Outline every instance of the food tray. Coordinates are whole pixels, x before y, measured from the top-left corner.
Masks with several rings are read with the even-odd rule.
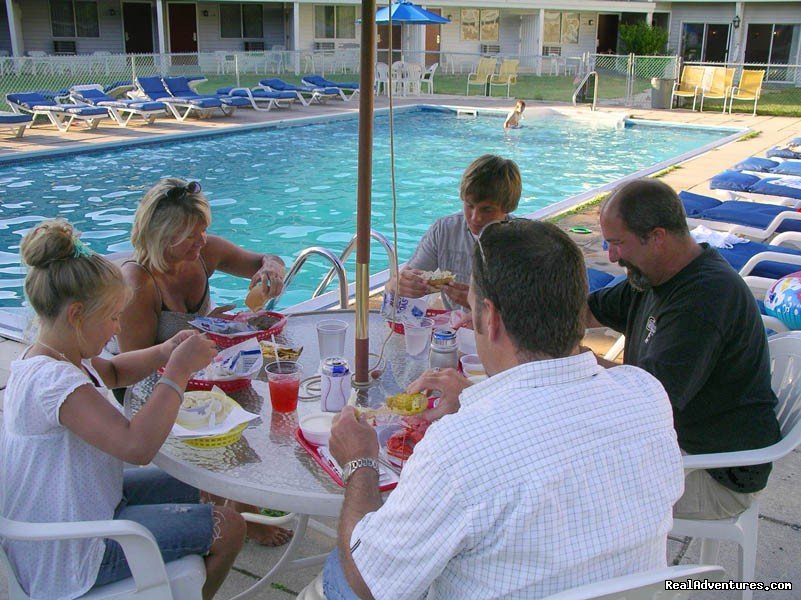
[[[244,321],[255,316],[269,315],[279,319],[270,329],[239,333],[241,334],[223,335],[206,332],[206,336],[213,341],[219,348],[223,349],[235,345],[253,337],[260,341],[279,334],[283,329],[286,324],[287,320],[286,316],[280,313],[269,311],[261,311],[254,313],[240,313],[234,316],[221,314],[219,318],[238,321]]]
[[[190,378],[187,383],[186,391],[207,391],[216,386],[226,393],[236,392],[246,388],[250,383],[251,379],[247,377],[230,379],[220,380],[207,380]],[[158,369],[158,375],[163,375],[164,367]]]
[[[226,433],[214,436],[184,439],[180,440],[188,445],[199,448],[214,448],[225,447],[233,444],[240,439],[244,430],[248,427],[249,423],[242,423]]]
[[[388,326],[396,333],[404,336],[404,326],[402,322],[397,322],[387,321]],[[427,317],[435,317],[450,312],[450,311],[443,309],[427,309],[425,315]]]
[[[310,443],[303,435],[299,427],[296,431],[295,436],[302,448],[308,452],[310,456],[314,459],[339,487],[344,487],[342,480],[338,474],[319,453],[316,445]],[[395,481],[378,487],[380,492],[385,492],[395,488],[399,482]]]

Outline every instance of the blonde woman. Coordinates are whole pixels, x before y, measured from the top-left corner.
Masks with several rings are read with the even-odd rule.
[[[145,348],[169,338],[182,329],[197,315],[215,314],[231,309],[233,305],[222,306],[212,310],[208,279],[217,270],[250,279],[250,287],[260,286],[265,300],[279,295],[283,287],[284,263],[278,256],[247,251],[218,236],[206,234],[211,222],[210,207],[199,183],[175,178],[166,178],[161,180],[145,194],[136,212],[131,237],[134,253],[133,260],[123,263],[122,270],[125,281],[134,291],[134,298],[122,315],[122,333],[118,338],[121,351]]]
[[[65,522],[122,519],[136,521],[152,532],[166,563],[194,553],[204,556],[206,571],[203,598],[212,598],[224,580],[244,542],[245,522],[235,510],[200,503],[200,492],[155,468],[123,469],[124,462],[147,466],[167,438],[181,404],[182,392],[191,373],[209,362],[217,352],[213,342],[200,333],[182,332],[158,345],[106,359],[98,357],[109,338],[119,331],[119,317],[132,293],[123,283],[119,267],[83,246],[69,222],[56,220],[41,223],[27,234],[21,244],[21,259],[28,268],[24,291],[39,320],[38,338],[12,366],[5,394],[4,416],[0,442],[0,515],[23,522]],[[76,598],[89,590],[130,576],[130,569],[119,544],[108,539],[27,542],[8,540],[2,542],[22,586],[32,598]],[[108,397],[108,388],[131,384],[162,366],[165,371],[143,408],[129,421]]]
[[[281,294],[285,270],[283,261],[275,255],[250,252],[218,236],[206,234],[211,222],[210,206],[197,181],[188,182],[178,178],[166,178],[161,180],[145,194],[136,211],[131,236],[134,253],[133,259],[122,264],[123,279],[135,294],[121,315],[121,332],[117,337],[120,350],[125,351],[150,347],[189,327],[188,322],[198,315],[213,315],[231,309],[233,305],[221,306],[212,310],[208,278],[217,270],[250,279],[250,287],[260,286],[264,301]],[[260,544],[272,546],[284,544],[291,538],[291,531],[282,528],[248,523],[248,535]],[[255,507],[231,503],[237,510],[253,512]]]

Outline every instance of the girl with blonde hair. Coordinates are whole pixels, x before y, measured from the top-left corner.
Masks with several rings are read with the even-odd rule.
[[[24,291],[39,320],[38,338],[12,366],[4,397],[4,416],[0,439],[0,515],[23,522],[62,522],[119,519],[135,520],[153,532],[166,563],[192,553],[204,555],[207,575],[203,598],[211,598],[224,580],[244,541],[245,527],[242,517],[232,509],[199,503],[199,492],[154,468],[123,470],[123,462],[147,466],[163,444],[176,418],[190,374],[208,363],[216,353],[215,345],[203,335],[186,331],[147,349],[121,354],[108,360],[98,357],[108,340],[120,330],[120,316],[132,295],[117,266],[87,248],[67,221],[53,220],[41,223],[27,234],[21,244],[21,260],[28,268]],[[3,545],[26,592],[33,598],[76,598],[92,588],[131,576],[121,547],[112,540],[88,539],[30,543],[4,539]],[[132,384],[163,366],[165,371],[144,407],[129,421],[109,396],[109,388]]]

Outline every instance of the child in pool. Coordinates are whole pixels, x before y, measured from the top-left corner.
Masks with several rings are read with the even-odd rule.
[[[159,345],[105,359],[98,356],[111,336],[119,332],[119,316],[131,296],[117,266],[85,247],[70,224],[61,219],[42,222],[27,234],[21,244],[21,259],[28,268],[24,292],[39,319],[39,338],[12,365],[5,395],[4,417],[0,441],[0,515],[27,523],[126,519],[139,522],[153,533],[166,563],[189,554],[203,554],[207,571],[202,597],[211,598],[223,582],[244,541],[245,525],[241,516],[230,508],[201,504],[198,491],[155,468],[123,469],[123,462],[146,466],[162,446],[175,420],[190,373],[208,364],[217,351],[212,341],[200,334],[184,331]],[[91,588],[131,576],[120,546],[109,539],[33,542],[2,541],[24,590],[34,598],[73,598],[84,594]],[[108,394],[108,389],[134,383],[164,365],[164,372],[145,406],[129,421]]]
[[[524,101],[518,100],[513,109],[508,115],[503,125],[504,129],[515,128],[520,128],[520,121],[524,118],[523,113],[526,106]]]

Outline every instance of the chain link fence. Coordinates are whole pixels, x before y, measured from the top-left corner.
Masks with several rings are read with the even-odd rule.
[[[304,73],[317,73],[339,81],[356,79],[359,66],[359,48],[340,48],[335,50],[303,51],[218,52],[190,54],[115,55],[110,54],[0,58],[0,108],[7,109],[5,94],[12,92],[45,91],[54,96],[64,95],[71,85],[98,84],[109,86],[119,82],[129,84],[139,75],[186,76],[202,76],[208,79],[197,87],[201,93],[210,93],[221,87],[236,86],[255,87],[262,78],[279,77],[297,84]],[[592,80],[581,91],[576,88],[593,70],[598,76],[598,105],[646,108],[652,107],[652,97],[661,89],[662,96],[680,76],[682,64],[678,56],[651,56],[588,54],[580,56],[498,54],[496,72],[504,60],[517,60],[518,82],[510,86],[510,96],[538,101],[570,103],[577,91],[578,101],[592,102]],[[765,70],[766,76],[757,110],[758,114],[801,116],[801,65],[726,64],[735,69],[734,86],[738,82],[743,69]],[[391,59],[438,66],[434,79],[434,93],[466,96],[468,75],[474,71],[482,55],[469,53],[429,52],[406,53],[394,52]],[[485,91],[497,96],[506,96],[506,86],[497,86]],[[734,104],[735,112],[749,112],[748,102]],[[720,101],[709,101],[710,110],[723,107]],[[482,91],[478,85],[470,89],[471,96]],[[693,65],[724,66],[710,63],[684,63]],[[390,59],[385,50],[379,58]]]

